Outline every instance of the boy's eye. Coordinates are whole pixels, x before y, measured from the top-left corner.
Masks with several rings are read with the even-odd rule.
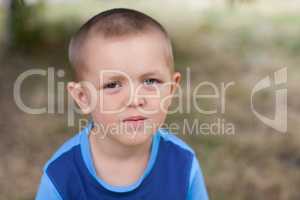
[[[116,88],[121,87],[121,83],[118,81],[114,81],[109,83],[108,83],[104,85],[104,89],[112,89]]]
[[[156,79],[152,78],[150,79],[143,80],[145,81],[143,82],[147,85],[152,85],[156,83],[160,83],[160,81]]]

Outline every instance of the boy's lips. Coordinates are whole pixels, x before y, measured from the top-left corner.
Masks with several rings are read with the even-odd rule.
[[[147,118],[142,116],[130,116],[132,117],[125,118],[123,121],[123,123],[127,124],[126,125],[126,130],[128,127],[131,131],[132,127],[134,129],[136,129],[144,127],[144,123]]]
[[[143,121],[148,118],[141,116],[132,116],[130,117],[126,118],[122,121],[125,122],[132,122],[137,121],[135,122],[139,121]]]

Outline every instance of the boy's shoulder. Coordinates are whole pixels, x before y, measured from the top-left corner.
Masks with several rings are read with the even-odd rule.
[[[85,132],[87,128],[87,127],[78,132],[73,136],[65,141],[52,155],[48,160],[44,166],[44,171],[46,171],[50,164],[54,162],[54,161],[58,159],[62,156],[70,151],[75,147],[79,146],[81,142],[82,137]]]
[[[161,129],[159,130],[160,140],[158,150],[158,159],[156,159],[156,162],[159,162],[158,160],[162,160],[164,161],[160,162],[162,165],[170,165],[171,169],[174,164],[175,163],[177,164],[176,165],[181,167],[181,169],[185,168],[189,173],[191,169],[197,159],[195,151],[184,141],[174,133],[166,129]]]

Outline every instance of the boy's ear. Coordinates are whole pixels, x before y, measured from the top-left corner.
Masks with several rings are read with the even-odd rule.
[[[172,76],[172,80],[173,84],[171,86],[171,94],[173,95],[175,92],[180,83],[181,79],[181,75],[180,72],[174,72]]]
[[[74,100],[78,105],[83,113],[85,114],[89,114],[91,111],[89,103],[90,102],[89,99],[87,92],[86,92],[81,84],[76,82],[69,82],[67,85],[67,89],[69,94],[71,95]]]

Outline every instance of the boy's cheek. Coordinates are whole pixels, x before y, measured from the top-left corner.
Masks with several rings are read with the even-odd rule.
[[[118,113],[119,112],[124,109],[125,104],[124,104],[122,99],[119,97],[100,97],[98,100],[96,108],[98,111],[103,112],[107,111],[110,112],[110,111]]]
[[[161,112],[167,113],[170,105],[171,105],[172,100],[172,96],[170,95],[166,96],[164,96],[164,97],[160,99],[160,108]]]
[[[93,114],[92,112],[93,118],[98,124],[101,124],[105,126],[116,125],[118,123],[119,123],[117,115],[111,114],[105,114],[98,112],[94,112]]]

